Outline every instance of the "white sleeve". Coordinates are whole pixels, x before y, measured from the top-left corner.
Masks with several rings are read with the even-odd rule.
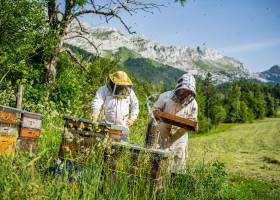
[[[198,117],[198,105],[195,99],[194,99],[191,105],[191,109],[190,113],[187,114],[186,118],[188,118],[193,119],[197,121]]]
[[[139,113],[139,105],[138,100],[133,90],[131,90],[130,97],[130,110],[131,108],[130,118],[135,119],[136,119]]]
[[[161,94],[158,99],[154,104],[152,110],[159,110],[163,111],[163,110],[165,103],[165,95],[163,94]]]
[[[105,96],[105,92],[104,87],[101,87],[101,89],[100,87],[96,93],[96,95],[93,99],[92,102],[92,112],[99,114],[100,111],[102,106],[104,103],[106,97]]]

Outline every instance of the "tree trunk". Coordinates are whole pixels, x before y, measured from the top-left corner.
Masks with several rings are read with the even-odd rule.
[[[71,9],[72,9],[74,5],[74,1],[70,0],[66,0],[65,11],[63,17],[61,21],[58,20],[58,13],[56,2],[55,0],[49,0],[48,3],[48,10],[49,22],[51,30],[57,33],[56,38],[56,44],[52,50],[50,58],[44,61],[44,63],[46,70],[46,81],[51,84],[55,82],[57,71],[57,67],[58,55],[62,47],[64,39],[65,33],[66,35],[66,30],[73,18],[72,19]]]
[[[57,67],[57,56],[56,54],[52,54],[52,55],[49,60],[44,62],[46,70],[46,81],[49,83],[54,83],[55,81],[56,76],[57,72],[56,65]]]
[[[46,70],[46,79],[48,83],[54,83],[56,78],[57,71],[57,67],[58,55],[63,45],[64,39],[64,35],[65,37],[67,27],[69,23],[68,21],[65,21],[60,28],[60,32],[58,33],[56,46],[52,50],[50,58],[44,62]]]

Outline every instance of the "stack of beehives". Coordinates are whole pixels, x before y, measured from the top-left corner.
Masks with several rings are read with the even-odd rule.
[[[37,148],[39,141],[39,137],[41,132],[42,120],[42,115],[36,113],[24,112],[22,115],[21,125],[20,130],[18,141],[18,145],[20,149],[24,150],[28,150],[34,152],[38,149]]]
[[[16,109],[10,107],[0,106],[0,154],[10,154],[8,155],[14,154],[15,150],[15,148],[18,136],[19,128],[20,124],[21,110]]]
[[[0,106],[0,154],[14,155],[15,151],[18,143],[19,150],[30,150],[35,153],[39,140],[40,132],[41,131],[42,115],[35,113],[31,113],[21,110],[10,107],[4,106]]]

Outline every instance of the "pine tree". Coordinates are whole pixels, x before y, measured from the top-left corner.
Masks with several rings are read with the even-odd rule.
[[[225,117],[226,113],[224,108],[223,105],[224,96],[220,93],[218,92],[217,88],[214,84],[212,78],[212,76],[210,72],[208,72],[205,79],[204,84],[203,90],[204,92],[203,94],[205,98],[205,111],[207,119],[211,120],[212,124],[216,125],[223,121]]]
[[[238,122],[240,118],[240,110],[241,112],[240,105],[240,100],[241,94],[240,87],[236,84],[234,85],[233,85],[229,92],[227,99],[227,115],[226,120],[229,122]]]

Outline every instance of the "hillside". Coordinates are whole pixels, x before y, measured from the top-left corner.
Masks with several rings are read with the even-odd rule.
[[[124,47],[120,49],[114,54],[110,51],[106,51],[108,57],[112,57],[119,61],[118,66],[125,69],[139,81],[146,82],[159,86],[163,87],[166,89],[171,89],[175,86],[177,79],[185,72],[167,65],[165,65],[151,59],[144,58],[140,56],[135,52],[134,52]],[[72,50],[76,54],[77,54],[83,58],[83,60],[92,61],[96,59],[95,55],[75,46],[67,44],[63,44]]]
[[[154,84],[161,85],[165,88],[167,89],[171,89],[174,85],[176,81],[176,80],[185,72],[181,70],[161,63],[151,59],[141,57],[140,55],[135,52],[124,47],[122,47],[114,54],[113,55],[115,58],[120,59],[120,64],[125,67],[128,71],[140,80],[146,81]]]

